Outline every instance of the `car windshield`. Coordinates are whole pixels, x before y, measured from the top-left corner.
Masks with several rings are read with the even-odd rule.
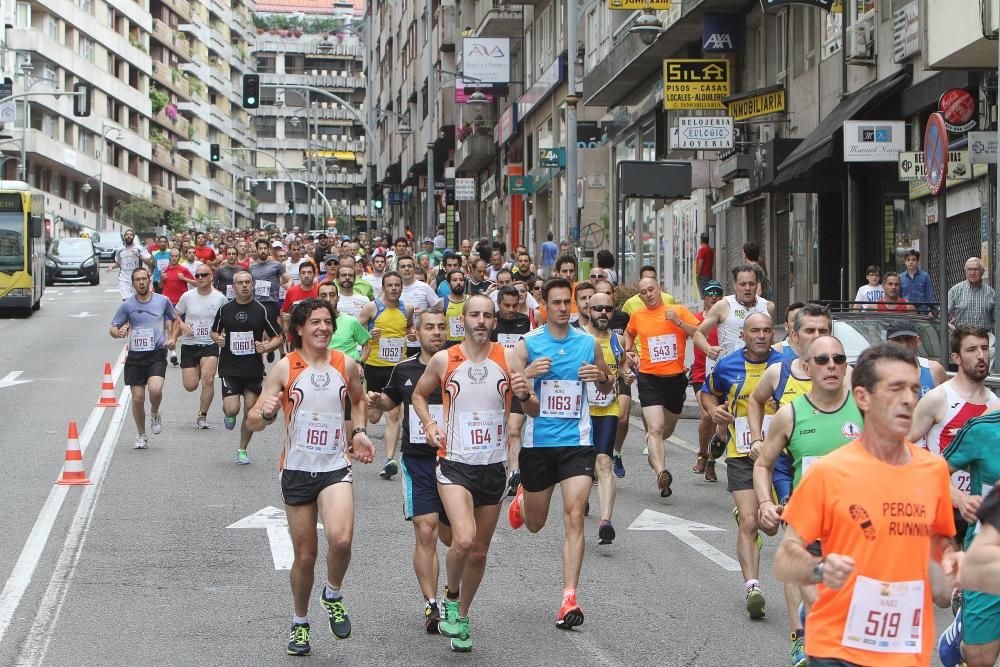
[[[884,341],[888,326],[902,318],[886,318],[873,315],[866,317],[853,318],[834,321],[833,334],[843,343],[847,356],[852,360],[857,358],[865,349],[873,344]],[[918,355],[935,360],[940,356],[939,334],[933,322],[928,320],[908,319],[908,323],[914,326],[920,337],[920,343],[917,351]]]
[[[0,272],[11,273],[24,270],[25,256],[24,215],[19,213],[0,213]]]
[[[117,247],[125,244],[120,232],[113,232],[109,231],[94,234],[93,237],[94,241],[104,247]]]
[[[93,251],[93,246],[90,239],[82,238],[63,238],[54,240],[50,249],[50,254],[57,256],[89,256]]]

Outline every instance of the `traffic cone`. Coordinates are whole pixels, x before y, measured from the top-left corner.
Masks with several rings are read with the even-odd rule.
[[[111,364],[106,361],[104,369],[104,376],[101,388],[101,394],[100,399],[96,405],[99,407],[117,407],[120,405],[117,400],[115,394],[115,387],[112,378]]]
[[[75,421],[70,421],[69,425],[64,467],[60,479],[55,483],[58,485],[90,485],[91,481],[87,477],[83,467],[82,455],[79,444],[77,428]]]

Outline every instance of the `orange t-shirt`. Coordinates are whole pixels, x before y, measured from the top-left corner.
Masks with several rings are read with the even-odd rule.
[[[912,458],[908,465],[896,466],[879,461],[855,440],[812,464],[781,515],[808,544],[819,538],[824,555],[834,553],[853,557],[856,569],[838,591],[819,584],[819,597],[807,619],[806,652],[809,657],[843,660],[860,665],[877,665],[881,667],[928,667],[936,638],[928,573],[931,535],[955,536],[948,467],[944,459],[907,442]],[[923,605],[911,598],[912,610],[892,596],[907,590],[887,583],[923,581]],[[855,647],[860,643],[879,647],[890,642],[907,644],[918,653],[887,652]],[[870,605],[864,604],[864,589],[872,590]],[[920,631],[921,645],[915,643],[915,628]]]
[[[625,331],[637,338],[640,357],[639,371],[643,373],[664,376],[682,374],[684,369],[687,335],[681,327],[664,318],[669,309],[675,311],[682,321],[694,327],[699,326],[699,321],[692,312],[683,306],[664,304],[653,310],[645,306],[633,312]]]

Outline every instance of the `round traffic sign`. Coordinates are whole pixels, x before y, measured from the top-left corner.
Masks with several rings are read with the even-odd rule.
[[[939,109],[945,120],[951,125],[960,126],[970,121],[974,115],[976,104],[972,94],[962,89],[951,89],[942,94],[939,100]]]
[[[945,185],[945,181],[948,171],[948,133],[943,116],[939,113],[932,113],[928,119],[925,130],[924,139],[924,159],[927,184],[932,194],[937,195]]]

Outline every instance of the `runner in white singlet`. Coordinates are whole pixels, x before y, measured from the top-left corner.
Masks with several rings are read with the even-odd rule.
[[[745,345],[741,336],[745,320],[750,316],[758,313],[768,315],[774,322],[775,316],[775,307],[773,303],[756,295],[757,287],[757,274],[750,265],[739,265],[732,270],[734,294],[727,296],[713,306],[693,336],[694,344],[705,353],[709,360],[715,360]],[[714,327],[718,327],[719,345],[715,346],[709,344],[707,337]],[[709,365],[706,363],[706,374],[710,373]]]

